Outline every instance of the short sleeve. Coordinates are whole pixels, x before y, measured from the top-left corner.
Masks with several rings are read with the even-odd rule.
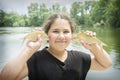
[[[36,52],[35,54],[31,56],[31,58],[27,61],[28,73],[28,77],[32,80],[36,80],[34,76],[36,75],[35,70],[36,59],[35,56]]]
[[[82,54],[82,58],[83,64],[82,62],[83,66],[83,76],[86,76],[86,73],[89,71],[91,63],[91,58],[89,54],[84,53]]]
[[[72,51],[72,55],[73,55],[77,62],[78,64],[79,62],[81,69],[80,67],[81,72],[80,72],[82,76],[82,80],[84,80],[86,76],[88,71],[89,71],[91,63],[91,59],[90,54],[85,53],[80,51]]]
[[[83,78],[86,77],[87,74],[90,68],[91,63],[91,59],[90,54],[85,53],[83,52],[79,52],[80,56],[81,56],[82,66],[83,67],[82,70]]]

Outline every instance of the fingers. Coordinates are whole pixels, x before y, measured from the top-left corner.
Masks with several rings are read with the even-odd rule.
[[[80,40],[80,43],[87,49],[91,50],[96,48],[98,44],[95,43],[91,44],[86,43],[84,40]]]
[[[89,45],[83,40],[80,40],[80,42],[85,48],[89,49]]]
[[[27,43],[27,47],[32,48],[36,46],[41,46],[41,44],[42,40],[40,35],[38,35],[36,39],[36,41],[27,40],[26,43],[27,41],[26,45]]]
[[[27,43],[27,47],[31,48],[33,47],[31,47],[32,43],[31,41],[27,41],[26,45]]]
[[[32,31],[42,31],[42,29],[40,28],[36,28]]]
[[[39,35],[37,36],[37,40],[40,44],[42,41],[41,35]]]
[[[93,37],[96,36],[96,32],[88,31],[88,29],[85,33],[89,36]]]
[[[80,40],[80,42],[83,46],[84,45],[86,44],[84,40]]]

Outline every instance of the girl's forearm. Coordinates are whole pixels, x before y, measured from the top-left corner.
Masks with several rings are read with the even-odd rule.
[[[31,51],[26,48],[27,49],[25,49],[18,54],[17,56],[12,59],[7,62],[9,63],[6,63],[6,64],[3,68],[0,75],[0,80],[16,80],[16,79],[19,75],[20,73],[23,69],[28,59],[32,56],[33,52],[34,51]]]
[[[112,64],[112,62],[108,53],[101,47],[102,48],[98,48],[90,51],[93,53],[93,54],[97,62],[105,68],[107,68],[111,66]]]

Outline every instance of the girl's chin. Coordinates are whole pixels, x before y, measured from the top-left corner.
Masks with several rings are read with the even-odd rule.
[[[67,47],[66,45],[57,45],[53,46],[50,46],[57,51],[65,51]]]
[[[65,48],[61,47],[56,48],[57,51],[65,51],[66,50],[66,46]]]

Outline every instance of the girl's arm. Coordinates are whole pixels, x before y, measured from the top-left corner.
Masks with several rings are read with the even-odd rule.
[[[25,77],[25,75],[26,77],[28,73],[27,66],[27,62],[26,64],[27,61],[33,54],[34,53],[40,48],[41,40],[40,36],[38,36],[38,38],[36,42],[28,42],[27,46],[15,57],[7,62],[5,66],[3,68],[0,74],[0,80],[20,80],[20,79]]]
[[[108,68],[112,65],[112,62],[109,55],[102,47],[103,46],[97,45],[99,44],[95,44],[91,47],[93,48],[90,50],[93,54],[93,56],[91,58],[91,68],[89,69],[94,70],[104,70]]]
[[[86,48],[90,50],[93,54],[91,57],[91,65],[90,69],[93,70],[104,70],[111,66],[112,64],[112,62],[108,53],[104,50],[102,45],[95,43],[97,44],[87,44],[85,41],[81,40],[82,45]],[[96,34],[90,31],[86,31],[88,32],[86,34],[90,36],[96,36]]]

